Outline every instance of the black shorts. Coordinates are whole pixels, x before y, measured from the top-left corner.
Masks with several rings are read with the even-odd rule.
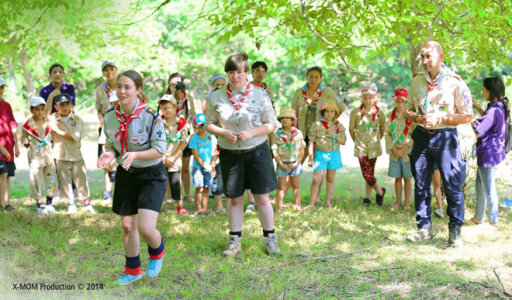
[[[182,154],[183,157],[188,157],[192,156],[192,152],[188,145],[187,146],[183,151]]]
[[[100,157],[103,152],[103,144],[98,144],[98,158]],[[98,132],[99,136],[101,136],[102,128],[100,128],[102,127],[98,128]]]
[[[278,188],[278,184],[275,172],[270,148],[267,141],[266,141],[250,151],[242,154],[237,154],[231,151],[221,148],[220,155],[220,163],[224,186],[224,193],[229,198],[236,198],[242,196],[246,189],[250,189],[253,194],[265,194]]]
[[[15,175],[15,173],[16,167],[14,162],[0,161],[0,174],[2,174],[7,173],[8,177],[14,177]]]
[[[120,166],[116,169],[115,188],[112,211],[115,213],[124,216],[133,215],[137,214],[138,209],[147,209],[159,212],[166,194],[167,182],[167,172],[162,162],[152,166],[143,168],[132,168],[128,171]]]
[[[170,188],[171,195],[172,199],[176,200],[177,201],[181,199],[181,186],[180,188],[181,183],[181,179],[180,172],[178,171],[176,172],[168,172],[168,177]]]

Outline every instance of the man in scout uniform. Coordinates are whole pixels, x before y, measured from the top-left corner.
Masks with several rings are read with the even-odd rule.
[[[421,50],[423,70],[414,76],[410,85],[406,106],[406,114],[407,118],[418,124],[412,136],[414,143],[410,156],[413,175],[415,179],[415,202],[417,231],[406,238],[411,241],[433,238],[431,219],[431,196],[430,187],[432,180],[434,163],[438,165],[441,175],[448,205],[447,212],[449,219],[449,235],[448,242],[455,247],[463,244],[460,236],[464,218],[464,201],[462,186],[465,182],[466,168],[466,163],[461,154],[461,149],[457,131],[457,125],[472,122],[472,98],[469,90],[462,78],[450,70],[443,62],[444,54],[441,46],[438,42],[430,41]]]
[[[83,120],[73,112],[73,108],[69,94],[61,93],[54,98],[57,111],[50,116],[50,125],[52,133],[53,145],[53,155],[55,159],[58,178],[59,180],[60,198],[64,201],[68,200],[68,214],[74,214],[78,211],[73,201],[72,182],[72,178],[75,183],[79,198],[83,203],[85,212],[96,213],[90,202],[89,188],[87,180],[85,165],[81,151],[81,141],[83,130]]]

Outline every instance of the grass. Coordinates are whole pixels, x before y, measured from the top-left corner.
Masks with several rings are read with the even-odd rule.
[[[499,298],[506,297],[492,269],[497,271],[506,288],[512,290],[511,210],[500,210],[501,226],[496,230],[488,225],[473,226],[469,225],[462,228],[465,247],[457,249],[448,247],[446,242],[447,220],[433,219],[435,239],[415,244],[407,243],[404,238],[415,226],[413,213],[390,212],[389,207],[394,201],[392,184],[382,171],[378,173],[379,182],[384,182],[389,191],[384,208],[373,205],[367,209],[361,206],[364,184],[358,169],[345,169],[337,173],[334,207],[329,210],[321,205],[310,211],[298,212],[292,209],[291,192],[287,194],[284,212],[275,217],[275,226],[283,256],[271,258],[264,253],[261,228],[257,215],[245,215],[242,255],[234,258],[221,258],[220,253],[226,245],[228,222],[225,214],[201,218],[178,217],[173,206],[164,204],[158,223],[167,245],[164,268],[156,280],[145,277],[128,287],[117,286],[116,280],[123,270],[124,258],[119,218],[108,209],[99,206],[102,190],[102,173],[96,170],[89,173],[92,201],[97,204],[97,215],[79,215],[70,217],[63,213],[67,209],[63,203],[56,206],[61,213],[52,216],[38,217],[33,203],[24,197],[28,192],[28,174],[22,169],[12,183],[13,203],[19,208],[14,212],[0,212],[0,297],[55,298],[242,298],[256,299],[277,298],[289,299],[346,298]],[[13,291],[13,283],[41,283],[48,284],[102,283],[103,287],[98,290],[50,291]],[[307,171],[301,179],[304,206],[308,201],[311,173]],[[141,243],[141,257],[143,270],[148,266],[146,245]],[[465,217],[472,216],[471,200]],[[187,203],[187,209],[193,210],[193,204]]]

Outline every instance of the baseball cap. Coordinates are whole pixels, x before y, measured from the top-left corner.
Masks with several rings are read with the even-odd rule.
[[[69,94],[65,93],[62,93],[58,95],[54,98],[54,101],[56,105],[60,105],[66,102],[71,102],[71,98]]]
[[[104,69],[107,66],[111,66],[117,68],[117,67],[113,61],[112,61],[107,60],[103,62],[101,67],[102,73]]]
[[[407,99],[408,95],[408,90],[405,88],[400,88],[396,90],[394,95],[393,97],[394,99],[399,98]]]
[[[377,94],[378,90],[376,84],[372,82],[365,82],[361,84],[361,91],[362,95],[367,94],[373,95]]]
[[[161,103],[162,102],[169,102],[176,106],[177,103],[176,98],[171,94],[164,94],[158,101],[159,106]]]
[[[206,120],[206,115],[203,113],[198,113],[200,114],[196,114],[193,120],[194,127],[198,127],[205,124]]]
[[[41,97],[37,96],[39,97],[32,97],[30,100],[30,107],[36,107],[42,104],[46,105],[46,104],[45,100]]]
[[[6,84],[5,83],[5,79],[4,81],[3,77],[0,76],[0,86],[5,86]]]

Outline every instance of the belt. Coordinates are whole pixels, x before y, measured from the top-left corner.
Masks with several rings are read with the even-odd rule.
[[[120,166],[118,167],[125,171],[131,174],[137,174],[144,173],[150,171],[154,169],[157,169],[161,167],[160,164],[162,164],[161,162],[151,166],[138,168],[134,167],[131,167],[127,170],[126,170]]]
[[[267,143],[265,140],[265,142],[259,145],[249,149],[243,149],[237,150],[227,149],[221,148],[221,151],[228,154],[233,155],[240,155],[248,153],[261,147],[268,144]]]
[[[433,129],[427,129],[421,126],[417,126],[416,129],[423,133],[430,134],[428,135],[433,135],[437,133],[447,131],[456,130],[456,128],[451,128]]]

